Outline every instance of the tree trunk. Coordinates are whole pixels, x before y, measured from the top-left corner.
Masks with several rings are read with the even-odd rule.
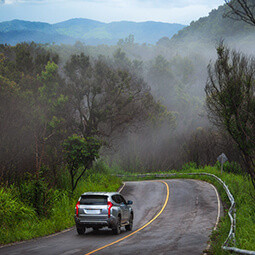
[[[253,162],[251,157],[245,153],[243,151],[244,157],[244,161],[247,168],[247,170],[250,176],[252,183],[254,187],[255,190],[255,171]]]

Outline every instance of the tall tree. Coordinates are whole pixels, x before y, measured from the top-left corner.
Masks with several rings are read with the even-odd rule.
[[[67,99],[63,94],[60,94],[59,85],[60,79],[58,75],[58,66],[53,62],[49,62],[45,67],[45,71],[42,72],[38,79],[41,84],[36,94],[32,94],[30,98],[30,102],[32,110],[29,117],[31,121],[31,126],[35,141],[35,148],[36,170],[37,175],[39,178],[39,172],[41,168],[45,154],[45,146],[48,141],[58,132],[64,120],[62,117],[62,109]]]
[[[218,57],[215,63],[208,66],[208,80],[205,88],[207,109],[210,120],[215,124],[221,127],[227,131],[236,143],[242,154],[248,172],[255,188],[255,59],[244,55],[235,51],[230,51],[222,42],[217,49]]]
[[[100,59],[91,64],[90,58],[82,54],[78,55],[73,55],[70,61],[66,62],[65,73],[67,77],[67,92],[70,97],[70,101],[74,111],[75,120],[80,131],[84,137],[96,136],[104,138],[110,137],[115,131],[120,132],[127,127],[127,125],[148,117],[150,108],[153,104],[153,99],[150,93],[149,87],[145,84],[143,80],[135,75],[130,74],[129,72],[114,68]]]

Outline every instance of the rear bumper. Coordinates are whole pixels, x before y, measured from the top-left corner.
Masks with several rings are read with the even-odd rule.
[[[84,225],[84,226],[89,228],[90,227],[105,227],[114,228],[117,224],[117,219],[113,216],[109,217],[111,218],[98,219],[86,217],[87,218],[82,217],[78,217],[75,215],[74,217],[76,225]]]

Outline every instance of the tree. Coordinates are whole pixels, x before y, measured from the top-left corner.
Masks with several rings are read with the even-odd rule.
[[[125,44],[129,45],[133,45],[135,40],[134,36],[135,35],[131,34],[129,36],[125,38]]]
[[[241,20],[251,25],[255,26],[255,4],[254,0],[225,0],[225,2],[230,9],[226,12],[225,16],[235,20]]]
[[[99,157],[99,150],[101,146],[100,142],[96,139],[91,137],[84,138],[77,135],[72,135],[63,143],[64,153],[64,157],[67,163],[71,179],[71,183],[72,193],[75,189],[79,181],[87,169],[91,168],[94,160]]]
[[[61,111],[61,107],[66,99],[61,95],[59,83],[58,68],[56,64],[49,60],[53,58],[57,60],[57,56],[47,52],[39,46],[33,43],[29,44],[23,43],[12,47],[5,45],[0,46],[0,86],[0,129],[1,171],[0,176],[10,183],[21,178],[25,172],[33,172],[36,170],[38,176],[45,154],[45,146],[55,135],[59,131]]]
[[[215,63],[208,66],[208,80],[205,88],[206,96],[206,103],[208,115],[210,119],[213,123],[227,131],[236,143],[242,154],[245,164],[247,170],[255,188],[255,93],[255,60],[235,51],[230,51],[222,42],[217,49],[218,58]]]
[[[27,159],[27,155],[32,156],[29,154],[30,144],[31,140],[27,133],[24,129],[24,116],[23,112],[24,101],[20,93],[20,87],[13,81],[12,81],[0,75],[0,141],[0,167],[1,165],[0,174],[0,178],[2,178],[10,183],[13,181],[13,180],[22,169],[22,167],[28,168],[28,165],[26,165]]]
[[[132,34],[129,35],[129,36],[124,39],[119,39],[119,41],[117,43],[118,46],[133,46],[135,41],[134,35]]]
[[[154,90],[154,92],[157,98],[160,99],[172,98],[172,94],[174,91],[173,87],[174,75],[171,69],[170,62],[161,55],[158,55],[151,63],[150,68],[149,66],[147,78],[149,83],[151,84],[152,90]]]
[[[170,41],[169,37],[166,36],[161,38],[157,41],[156,45],[159,46],[169,47],[171,44],[171,39]]]
[[[113,68],[110,64],[106,64],[104,60],[99,59],[92,64],[89,58],[83,54],[78,55],[73,55],[70,61],[66,62],[65,73],[67,77],[67,90],[73,110],[74,121],[77,125],[78,130],[82,134],[84,138],[97,136],[101,138],[109,138],[115,132],[120,132],[132,123],[139,121],[148,117],[154,102],[150,92],[149,88],[141,78],[131,74],[125,70]]]
[[[31,111],[31,126],[35,141],[36,172],[38,177],[45,155],[45,146],[48,141],[58,132],[64,120],[62,117],[63,112],[62,111],[63,107],[68,99],[64,95],[59,93],[59,87],[58,66],[53,62],[49,62],[45,67],[45,72],[44,70],[38,78],[42,85],[38,88],[37,95],[33,94],[30,100],[33,111]]]

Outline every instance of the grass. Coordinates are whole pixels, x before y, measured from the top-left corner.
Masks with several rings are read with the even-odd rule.
[[[241,249],[255,250],[255,192],[251,182],[247,176],[223,172],[222,176],[219,170],[215,167],[208,166],[204,168],[196,169],[192,167],[187,167],[179,173],[197,173],[202,172],[211,173],[221,178],[227,185],[230,191],[234,196],[236,204],[236,218],[237,222],[236,229],[236,244],[229,244]],[[178,175],[171,177],[165,177],[170,179],[175,178],[200,179],[212,183],[216,187],[219,192],[224,208],[224,217],[221,217],[217,230],[212,232],[211,239],[211,254],[230,254],[230,253],[221,249],[222,244],[224,243],[228,235],[230,228],[230,221],[227,212],[230,205],[227,195],[221,184],[220,184],[213,178],[205,176],[200,176],[196,175],[192,176],[183,174],[185,175]],[[157,179],[156,174],[163,173],[172,173],[176,171],[172,171],[168,172],[160,172],[154,173],[155,175],[140,178],[135,174],[127,174],[131,177],[124,178],[124,180],[153,179]]]
[[[1,226],[0,231],[0,244],[7,244],[13,242],[26,240],[47,235],[61,231],[74,225],[74,210],[76,202],[81,194],[88,191],[116,191],[122,183],[120,179],[109,174],[105,173],[93,173],[89,171],[84,178],[78,185],[74,194],[70,194],[67,190],[62,190],[58,192],[59,194],[55,200],[49,217],[38,217],[32,207],[19,201],[17,194],[17,190],[15,187],[7,188],[0,188],[0,222]]]
[[[0,243],[3,244],[30,239],[51,234],[73,226],[74,222],[73,218],[75,205],[79,196],[86,191],[116,191],[122,183],[121,179],[111,175],[108,173],[119,173],[119,168],[116,166],[111,169],[102,162],[98,162],[94,169],[87,172],[82,180],[78,185],[74,194],[62,189],[56,198],[49,217],[37,217],[34,209],[30,206],[20,202],[17,198],[17,188],[13,187],[9,188],[0,188]],[[219,177],[226,183],[234,197],[236,202],[237,215],[236,242],[235,246],[242,249],[255,250],[255,192],[251,182],[248,178],[242,175],[224,172],[220,175],[220,170],[215,167],[208,167],[197,169],[194,166],[190,165],[185,167],[180,173],[194,173],[205,172],[214,174]],[[211,239],[211,254],[231,254],[222,250],[221,247],[228,235],[230,227],[230,223],[227,211],[230,205],[228,198],[222,186],[213,178],[205,176],[176,175],[170,178],[188,178],[204,180],[213,184],[219,191],[224,208],[225,216],[221,218],[217,230],[212,232]],[[123,180],[157,179],[155,175],[139,178],[135,173],[124,173],[131,176]],[[63,177],[60,187],[64,187],[68,185],[68,179]],[[166,173],[172,173],[176,171],[158,172],[153,174]]]

